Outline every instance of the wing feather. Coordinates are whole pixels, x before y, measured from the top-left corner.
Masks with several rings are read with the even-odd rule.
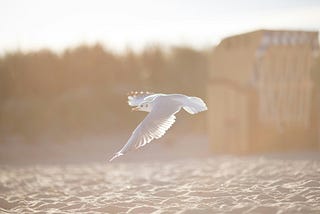
[[[146,144],[151,142],[153,139],[157,139],[161,138],[172,125],[175,121],[175,117],[176,116],[172,115],[168,117],[170,118],[161,119],[163,120],[153,123],[149,123],[149,125],[147,126],[143,126],[143,128],[139,130],[138,130],[140,135],[142,135],[142,140],[139,141],[139,139],[135,144],[135,148],[139,148],[146,145]]]

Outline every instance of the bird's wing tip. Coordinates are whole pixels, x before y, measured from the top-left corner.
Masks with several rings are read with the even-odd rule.
[[[118,152],[108,161],[111,162],[115,159],[118,158],[118,157],[123,155],[123,153],[119,152]]]

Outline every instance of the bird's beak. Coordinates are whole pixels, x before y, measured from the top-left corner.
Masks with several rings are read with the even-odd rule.
[[[134,107],[136,108],[132,108],[132,111],[139,111],[139,107]]]

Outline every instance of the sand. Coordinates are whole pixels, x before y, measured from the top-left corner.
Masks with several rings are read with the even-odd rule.
[[[167,161],[137,162],[115,162],[109,165],[105,162],[69,164],[44,164],[20,165],[10,166],[3,163],[0,167],[0,212],[5,213],[320,213],[320,160],[265,157],[238,157],[222,156],[218,157],[185,159]]]

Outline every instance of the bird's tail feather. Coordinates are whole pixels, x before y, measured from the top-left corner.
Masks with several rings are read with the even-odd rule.
[[[183,109],[189,113],[191,114],[195,114],[200,112],[203,111],[207,110],[207,107],[203,100],[197,97],[189,97],[184,103]]]

